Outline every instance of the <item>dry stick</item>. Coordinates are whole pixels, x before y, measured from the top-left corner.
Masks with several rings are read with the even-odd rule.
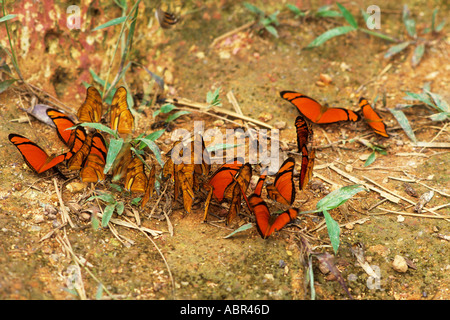
[[[414,179],[415,178],[411,175],[405,172],[403,172],[405,175],[411,179],[412,179],[414,180],[410,182],[414,182],[419,184],[423,186],[440,194],[446,197],[450,197],[450,195],[445,193],[441,191],[431,187],[421,182],[417,179]]]
[[[273,129],[272,126],[263,122],[244,115],[241,115],[237,113],[223,108],[217,109],[214,107],[209,107],[209,105],[204,103],[193,102],[183,98],[179,98],[175,99],[167,98],[165,102],[176,105],[176,104],[185,106],[200,110],[200,111],[205,113],[214,112],[229,116],[246,121],[251,122],[262,127],[265,127],[269,129]]]
[[[437,138],[445,129],[447,127],[448,123],[446,123],[440,130],[431,140],[429,143],[433,143]],[[424,152],[422,151],[427,147],[424,147],[418,152],[420,153]]]
[[[211,48],[215,46],[217,43],[226,38],[234,34],[244,30],[251,27],[251,26],[255,24],[255,22],[253,21],[243,25],[224,34],[214,39],[212,43],[211,43],[209,47]]]
[[[160,195],[157,201],[153,207],[150,213],[147,218],[149,218],[150,219],[157,207],[162,197],[166,191],[168,184],[167,182],[165,185],[165,187],[163,191]]]
[[[31,87],[35,89],[40,91],[57,102],[57,104],[47,99],[44,99],[51,102],[56,106],[60,107],[71,114],[75,114],[74,113],[73,109],[69,107],[65,104],[50,94],[44,90],[31,84],[29,84]]]
[[[378,184],[369,178],[367,177],[363,177],[363,178],[384,190],[389,193],[409,203],[413,205],[415,205],[417,204],[410,200],[409,199],[397,194],[390,190]],[[425,207],[423,209],[436,215],[440,217],[441,216],[439,213],[435,212],[432,210]],[[449,220],[446,221],[448,221],[450,222]]]
[[[232,91],[229,91],[227,94],[227,99],[228,97],[229,101],[233,106],[235,110],[239,115],[243,115],[242,111]],[[244,122],[244,123],[249,133],[251,140],[255,140],[252,131],[251,131],[247,121]]]
[[[420,214],[417,214],[405,212],[400,212],[387,209],[383,208],[377,208],[385,212],[390,213],[398,214],[402,215],[418,217],[423,218],[442,219],[450,219],[450,216],[436,216]],[[380,214],[369,214],[372,215],[382,215]]]
[[[369,189],[378,193],[383,197],[388,199],[388,200],[397,204],[400,202],[400,198],[392,195],[377,188],[370,185],[366,185]],[[351,181],[357,184],[361,184],[364,185],[364,182],[360,180],[360,179],[350,175],[334,166],[332,163],[329,167],[329,168],[333,170],[339,174],[345,177]]]
[[[58,199],[60,204],[61,212],[61,218],[63,223],[67,223],[68,222],[72,228],[75,228],[75,226],[73,222],[72,222],[68,213],[65,208],[64,203],[62,199],[61,194],[58,187],[57,183],[56,178],[53,178],[53,180]]]

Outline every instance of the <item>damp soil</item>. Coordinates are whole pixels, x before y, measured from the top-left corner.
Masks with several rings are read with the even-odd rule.
[[[73,290],[73,269],[77,264],[72,252],[81,260],[81,282],[87,299],[256,299],[299,300],[312,298],[310,288],[306,283],[305,242],[316,253],[333,253],[322,215],[303,215],[296,224],[262,240],[255,227],[226,238],[233,230],[253,220],[246,207],[230,226],[226,226],[219,214],[227,208],[213,203],[207,223],[203,223],[203,196],[199,196],[191,214],[184,214],[180,202],[174,203],[166,218],[161,212],[172,195],[170,185],[159,203],[157,194],[136,219],[130,195],[115,193],[116,198],[127,202],[125,213],[116,217],[162,233],[154,237],[127,226],[115,225],[111,228],[94,228],[87,213],[77,209],[92,209],[96,204],[85,200],[92,194],[89,186],[77,192],[71,192],[60,178],[51,174],[35,175],[6,137],[13,131],[31,138],[51,153],[58,153],[63,148],[52,128],[30,117],[22,110],[31,104],[21,84],[1,93],[0,146],[0,299],[80,299],[79,291]],[[207,92],[219,88],[224,109],[235,110],[225,94],[232,91],[244,115],[281,127],[282,157],[296,154],[294,120],[298,113],[292,105],[278,96],[281,90],[299,91],[330,105],[356,110],[359,97],[364,96],[373,101],[378,96],[375,107],[385,120],[390,136],[386,139],[375,136],[364,122],[313,126],[316,154],[314,187],[298,193],[294,205],[302,211],[313,210],[318,200],[338,187],[354,184],[348,176],[392,192],[415,203],[419,200],[405,193],[404,184],[407,180],[419,195],[434,189],[434,197],[425,207],[434,208],[449,203],[450,154],[446,148],[425,148],[414,146],[388,110],[404,102],[405,91],[419,92],[427,81],[433,91],[450,101],[448,90],[450,79],[449,59],[450,39],[445,32],[432,42],[421,63],[413,69],[410,63],[412,51],[406,51],[389,60],[383,58],[389,43],[362,33],[353,33],[331,40],[313,51],[301,49],[321,33],[344,22],[331,19],[295,19],[291,13],[274,1],[257,2],[268,14],[280,8],[278,38],[254,28],[248,28],[227,37],[211,48],[214,39],[249,22],[252,18],[241,5],[231,1],[208,1],[200,5],[188,2],[184,19],[173,29],[163,31],[149,22],[148,16],[141,17],[133,58],[163,76],[166,83],[165,97],[185,98],[205,104]],[[341,226],[340,247],[333,259],[354,299],[398,300],[403,299],[450,299],[449,222],[450,209],[446,207],[416,216],[392,212],[415,213],[409,202],[392,203],[375,191],[357,194],[344,205],[329,212]],[[80,70],[71,70],[69,62],[60,57],[48,72],[46,61],[65,48],[49,45],[44,50],[42,70],[35,66],[33,48],[20,58],[20,63],[38,68],[33,78],[26,69],[22,72],[38,87],[41,75],[44,88],[74,110],[84,101],[83,85],[65,79],[79,80]],[[158,105],[139,107],[140,99],[153,82],[142,70],[132,68],[126,75],[139,114],[136,132],[150,133],[150,124],[165,118],[152,116]],[[443,122],[433,122],[427,117],[433,112],[422,105],[405,111],[419,141],[449,142],[450,132]],[[313,258],[315,299],[344,300],[350,298],[336,278]],[[194,121],[204,121],[205,128],[236,128],[243,120],[206,115],[190,109],[192,113],[177,119],[170,128],[192,130]],[[402,36],[401,5],[385,1],[382,31]],[[364,161],[372,151],[358,141],[361,137],[386,148],[387,155],[378,154],[374,163],[365,168]],[[366,260],[380,276],[375,280],[359,265],[351,249],[355,245],[363,246]],[[411,12],[421,12],[419,28],[424,28],[434,9],[419,1],[409,3]],[[96,37],[91,40],[99,57],[111,55],[112,40]],[[55,190],[55,183],[62,191],[62,199],[76,228],[61,225],[61,204]],[[172,132],[166,131],[156,142],[164,154],[170,149]],[[396,255],[404,257],[410,265],[405,273],[394,270],[393,261]],[[117,8],[98,8],[105,23],[117,13]],[[109,59],[92,59],[104,75]],[[320,74],[327,74],[333,79],[329,85],[319,84]],[[347,177],[329,168],[331,164],[346,173]],[[441,1],[442,17],[450,8]],[[113,191],[107,182],[96,187]],[[64,240],[71,244],[71,251],[63,245]],[[76,46],[68,51],[77,57]],[[142,12],[150,14],[151,8],[144,7]],[[105,288],[99,293],[100,283]]]

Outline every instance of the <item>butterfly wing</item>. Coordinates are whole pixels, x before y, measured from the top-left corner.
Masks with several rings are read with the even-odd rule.
[[[96,182],[104,180],[105,176],[104,169],[106,162],[107,148],[103,136],[99,132],[95,132],[92,138],[92,141],[89,153],[87,157],[83,167],[80,172],[80,177],[83,182]]]
[[[8,138],[13,145],[18,149],[22,156],[25,162],[34,172],[39,174],[48,170],[54,167],[66,159],[65,154],[60,155],[55,157],[51,157],[40,147],[29,139],[23,136],[16,134],[9,134]]]
[[[161,27],[165,29],[169,29],[170,28],[178,22],[178,20],[174,14],[167,12],[166,12],[159,8],[157,8],[155,12],[155,15]]]
[[[290,102],[297,107],[298,111],[302,114],[307,118],[313,122],[322,124],[327,123],[332,123],[342,121],[359,121],[359,115],[354,112],[350,110],[339,108],[328,108],[322,105],[314,99],[302,94],[296,92],[290,91],[281,91],[280,96],[284,99]]]
[[[295,190],[293,178],[293,172],[295,165],[295,158],[290,157],[284,161],[276,175],[274,183],[266,186],[269,198],[278,202],[288,205],[292,204],[295,199]]]
[[[359,106],[360,106],[363,117],[371,128],[375,131],[374,132],[384,137],[389,137],[389,136],[386,131],[386,126],[383,121],[383,120],[374,110],[369,103],[365,98],[361,97],[359,101]]]
[[[57,133],[60,139],[70,148],[72,147],[70,144],[71,137],[73,130],[67,130],[68,128],[76,126],[75,125],[75,123],[64,113],[60,111],[55,109],[50,108],[46,110],[46,112],[49,117],[53,122],[55,124]]]
[[[86,98],[84,102],[78,110],[77,115],[78,119],[81,123],[86,122],[100,122],[102,115],[103,106],[102,103],[102,98],[98,90],[94,86],[90,86],[87,90]]]
[[[299,189],[304,191],[306,187],[312,177],[313,170],[315,158],[315,149],[311,149],[310,153],[305,145],[302,149],[302,159],[300,176],[299,183]]]
[[[111,105],[111,119],[110,123],[113,130],[117,130],[118,133],[129,134],[132,132],[134,124],[134,118],[131,112],[128,107],[127,98],[127,90],[123,87],[119,87],[116,91],[113,97]]]
[[[156,181],[155,170],[155,166],[153,165],[148,178],[144,196],[143,196],[141,204],[141,209],[143,209],[148,201],[150,200],[153,194],[155,182]]]
[[[299,152],[301,151],[302,147],[308,143],[311,139],[313,134],[313,131],[311,125],[302,116],[298,116],[295,121],[295,124],[297,136],[297,143]]]
[[[246,163],[239,171],[235,179],[233,186],[230,208],[226,218],[226,224],[228,225],[237,215],[241,211],[241,206],[242,196],[244,196],[248,188],[252,174],[252,168],[250,164]]]

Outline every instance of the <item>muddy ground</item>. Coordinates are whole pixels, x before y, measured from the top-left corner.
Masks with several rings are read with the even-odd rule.
[[[364,122],[313,126],[316,155],[314,182],[317,187],[298,194],[295,204],[302,211],[312,210],[320,199],[337,187],[355,184],[353,178],[406,199],[394,204],[375,191],[359,193],[344,205],[329,212],[341,226],[340,246],[334,260],[353,299],[397,300],[404,299],[447,300],[450,296],[449,207],[436,208],[449,203],[450,155],[447,148],[417,147],[412,143],[388,109],[404,103],[405,91],[418,92],[429,81],[431,90],[449,100],[450,63],[449,58],[450,39],[446,27],[438,34],[425,36],[429,40],[424,57],[416,68],[409,63],[414,50],[407,50],[390,59],[382,58],[391,44],[358,31],[331,40],[312,50],[301,50],[325,30],[345,24],[343,19],[296,18],[283,4],[272,0],[252,2],[268,14],[280,10],[277,38],[255,27],[236,32],[211,46],[215,39],[251,21],[253,17],[240,2],[224,1],[187,2],[182,8],[172,5],[183,18],[173,29],[162,30],[153,18],[153,7],[146,2],[141,4],[131,58],[164,78],[166,85],[163,97],[188,99],[205,104],[207,92],[219,88],[223,109],[234,110],[226,95],[232,91],[244,115],[281,127],[284,157],[296,150],[294,120],[299,111],[279,97],[279,91],[292,90],[304,93],[330,105],[356,110],[359,97],[364,96],[373,102],[378,95],[376,109],[385,120],[390,138],[377,137]],[[209,223],[202,223],[203,204],[201,196],[191,215],[183,215],[180,203],[176,203],[165,219],[162,210],[168,198],[155,196],[136,219],[129,195],[112,191],[116,198],[127,201],[127,212],[114,218],[162,232],[156,236],[128,227],[114,224],[109,228],[92,228],[90,212],[98,212],[97,203],[85,201],[92,193],[89,185],[78,192],[68,190],[63,180],[50,174],[35,175],[6,137],[12,132],[28,136],[51,153],[59,153],[63,147],[54,129],[26,115],[23,109],[31,106],[31,99],[24,84],[16,83],[1,94],[0,145],[1,150],[0,219],[0,299],[258,299],[294,300],[311,298],[310,286],[306,285],[305,242],[315,252],[333,253],[322,215],[303,215],[297,223],[263,240],[254,227],[225,239],[237,227],[253,220],[245,205],[241,215],[228,227],[221,218],[210,216]],[[93,33],[92,28],[121,15],[118,6],[81,3],[82,30],[71,31],[64,28],[65,9],[49,0],[30,6],[30,1],[17,1],[7,12],[19,14],[19,23],[11,23],[24,80],[36,87],[40,103],[55,103],[49,94],[74,113],[84,100],[85,90],[82,81],[102,87],[91,78],[89,67],[102,77],[106,77],[110,59],[120,30],[118,26]],[[152,132],[150,125],[164,117],[152,118],[158,105],[141,106],[144,91],[154,93],[155,83],[143,69],[133,66],[124,77],[134,96],[138,122],[135,134]],[[434,112],[423,105],[405,110],[418,141],[448,143],[450,134],[445,122],[433,122],[427,117]],[[315,298],[326,300],[351,299],[333,274],[328,272],[313,258]],[[193,121],[203,120],[206,128],[235,128],[244,121],[215,112],[208,116],[190,108],[191,113],[177,119],[171,127],[192,130]],[[401,19],[402,3],[381,1],[382,31],[397,38],[407,37]],[[448,16],[449,8],[445,1],[436,1],[433,8],[422,1],[405,1],[417,20],[418,31],[429,25],[433,9],[439,7],[439,17]],[[419,201],[405,192],[404,181],[409,182],[419,195],[434,189],[434,197],[425,207],[435,211],[416,215],[410,202]],[[387,155],[378,154],[374,163],[365,168],[363,163],[372,150],[358,142],[359,137],[386,147]],[[356,244],[363,245],[366,261],[379,276],[376,280],[361,267],[351,249]],[[54,183],[62,190],[62,199],[75,226],[62,225],[61,205]],[[172,131],[164,133],[156,142],[164,154],[170,149]],[[393,262],[396,255],[404,257],[409,265],[406,272],[394,271]],[[365,1],[344,4],[363,23],[359,9],[369,6]],[[313,11],[327,3],[291,1]],[[330,85],[318,83],[321,73],[332,77]],[[30,17],[43,17],[33,30]],[[106,182],[96,185],[97,189],[112,190]],[[9,48],[2,25],[2,45]],[[81,278],[73,275],[80,265]],[[111,76],[118,70],[116,60]],[[167,195],[173,196],[169,185]]]

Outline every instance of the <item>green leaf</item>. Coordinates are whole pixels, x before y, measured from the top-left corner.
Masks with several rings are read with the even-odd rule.
[[[153,132],[145,137],[145,139],[147,139],[153,141],[157,140],[165,131],[165,129],[163,129]],[[139,148],[141,151],[144,147],[145,149],[145,144],[141,142],[139,146]]]
[[[110,141],[107,154],[105,167],[104,168],[104,173],[107,174],[113,165],[114,162],[117,156],[122,148],[124,141],[122,138],[117,139],[111,138]]]
[[[1,81],[0,84],[0,93],[4,92],[6,90],[16,81],[18,80],[14,79],[9,79],[7,80]]]
[[[102,227],[104,227],[105,228],[108,224],[111,218],[116,206],[116,203],[112,204],[110,204],[105,207],[102,218]]]
[[[249,223],[242,225],[242,226],[235,230],[231,233],[224,237],[223,238],[225,239],[230,237],[236,234],[237,233],[244,231],[253,227],[253,223]]]
[[[92,123],[87,122],[83,123],[80,123],[73,127],[71,127],[65,130],[72,130],[76,128],[78,126],[88,127],[99,130],[103,132],[105,132],[111,135],[115,138],[117,139],[119,138],[116,132],[110,128],[102,124],[98,123]]]
[[[0,23],[6,21],[13,19],[18,15],[15,14],[9,14],[1,18],[0,19]]]
[[[245,8],[254,13],[258,15],[263,16],[265,15],[264,11],[263,11],[255,6],[249,3],[245,2],[243,4]]]
[[[420,62],[423,56],[425,49],[425,44],[421,43],[423,44],[419,44],[415,49],[412,58],[412,63],[413,67],[417,66]]]
[[[318,17],[342,17],[342,15],[340,12],[333,10],[329,10],[330,6],[328,6],[327,5],[319,8],[315,14]]]
[[[440,32],[443,28],[446,23],[445,19],[444,21],[443,21],[437,26],[436,27],[434,31],[436,32]]]
[[[278,33],[275,27],[270,25],[266,25],[268,26],[265,26],[265,29],[271,34],[277,38],[278,38]]]
[[[242,145],[243,144],[217,144],[213,146],[210,146],[206,147],[207,151],[210,152],[214,152],[219,150],[223,150],[238,147]]]
[[[405,91],[405,93],[408,95],[402,99],[409,100],[418,100],[432,107],[434,107],[434,105],[432,101],[428,95],[424,93],[421,93],[421,94]]]
[[[366,167],[370,165],[375,161],[376,157],[376,153],[374,150],[367,159],[364,164],[364,167]]]
[[[92,31],[96,31],[102,29],[112,26],[120,24],[124,22],[127,18],[126,16],[121,16],[123,17],[116,18],[109,21],[93,29],[92,30]]]
[[[385,59],[387,59],[400,52],[406,48],[410,45],[410,41],[406,41],[394,46],[390,47],[384,56]]]
[[[429,117],[432,121],[444,121],[448,119],[450,119],[450,112],[443,112],[435,114],[434,114]]]
[[[119,216],[120,215],[124,212],[124,204],[121,200],[120,202],[117,202],[116,206],[116,210]]]
[[[410,13],[408,8],[407,5],[404,5],[403,10],[402,19],[403,17],[403,22],[409,35],[414,38],[418,37],[417,36],[416,29],[416,25],[415,20],[410,17]]]
[[[436,108],[440,111],[445,112],[450,112],[450,107],[444,99],[438,94],[430,92],[429,90],[424,88],[423,91],[431,97],[434,102],[435,105],[432,106]]]
[[[161,166],[162,168],[164,165],[164,163],[161,158],[161,153],[159,147],[152,141],[148,139],[144,138],[137,138],[135,139],[141,141],[145,144],[146,144],[153,153],[155,155],[156,159]]]
[[[92,196],[87,199],[87,201],[90,201],[95,199],[99,199],[103,201],[108,203],[113,204],[116,202],[113,195],[109,193],[103,193],[101,194]]]
[[[289,10],[295,14],[295,18],[302,16],[303,16],[307,15],[299,9],[299,8],[292,4],[286,4],[286,6]]]
[[[356,30],[353,26],[341,26],[329,30],[319,36],[310,43],[306,48],[309,48],[316,47],[331,39],[331,38],[346,34],[347,33]]]
[[[386,40],[392,42],[397,42],[397,40],[391,37],[386,35],[372,30],[361,28],[357,29],[359,30],[366,33],[380,38],[384,40]]]
[[[433,11],[432,17],[431,30],[435,31],[435,26],[436,16],[438,12],[438,8],[435,8]]]
[[[93,230],[98,230],[99,226],[99,221],[96,214],[92,214],[91,217],[91,221]]]
[[[355,28],[358,28],[358,25],[353,15],[343,6],[339,3],[337,3],[337,5],[339,9],[342,13],[342,14],[349,24]]]
[[[162,106],[161,105],[160,112],[164,113],[168,113],[175,109],[177,107],[174,105],[169,103],[167,104],[166,104]]]
[[[339,225],[331,216],[326,210],[323,211],[328,232],[334,252],[336,255],[338,250],[340,241],[340,229]]]
[[[172,121],[173,121],[181,116],[192,113],[189,111],[182,110],[180,111],[179,111],[173,114],[168,116],[165,121],[167,123],[171,122]]]
[[[359,185],[349,185],[351,186],[346,186],[336,190],[330,193],[319,201],[316,205],[317,209],[321,211],[330,210],[336,208],[344,203],[354,195],[359,192],[366,190]]]
[[[407,118],[406,117],[404,113],[400,110],[397,110],[392,108],[388,110],[394,115],[394,116],[409,138],[415,143],[417,142],[416,138]]]

